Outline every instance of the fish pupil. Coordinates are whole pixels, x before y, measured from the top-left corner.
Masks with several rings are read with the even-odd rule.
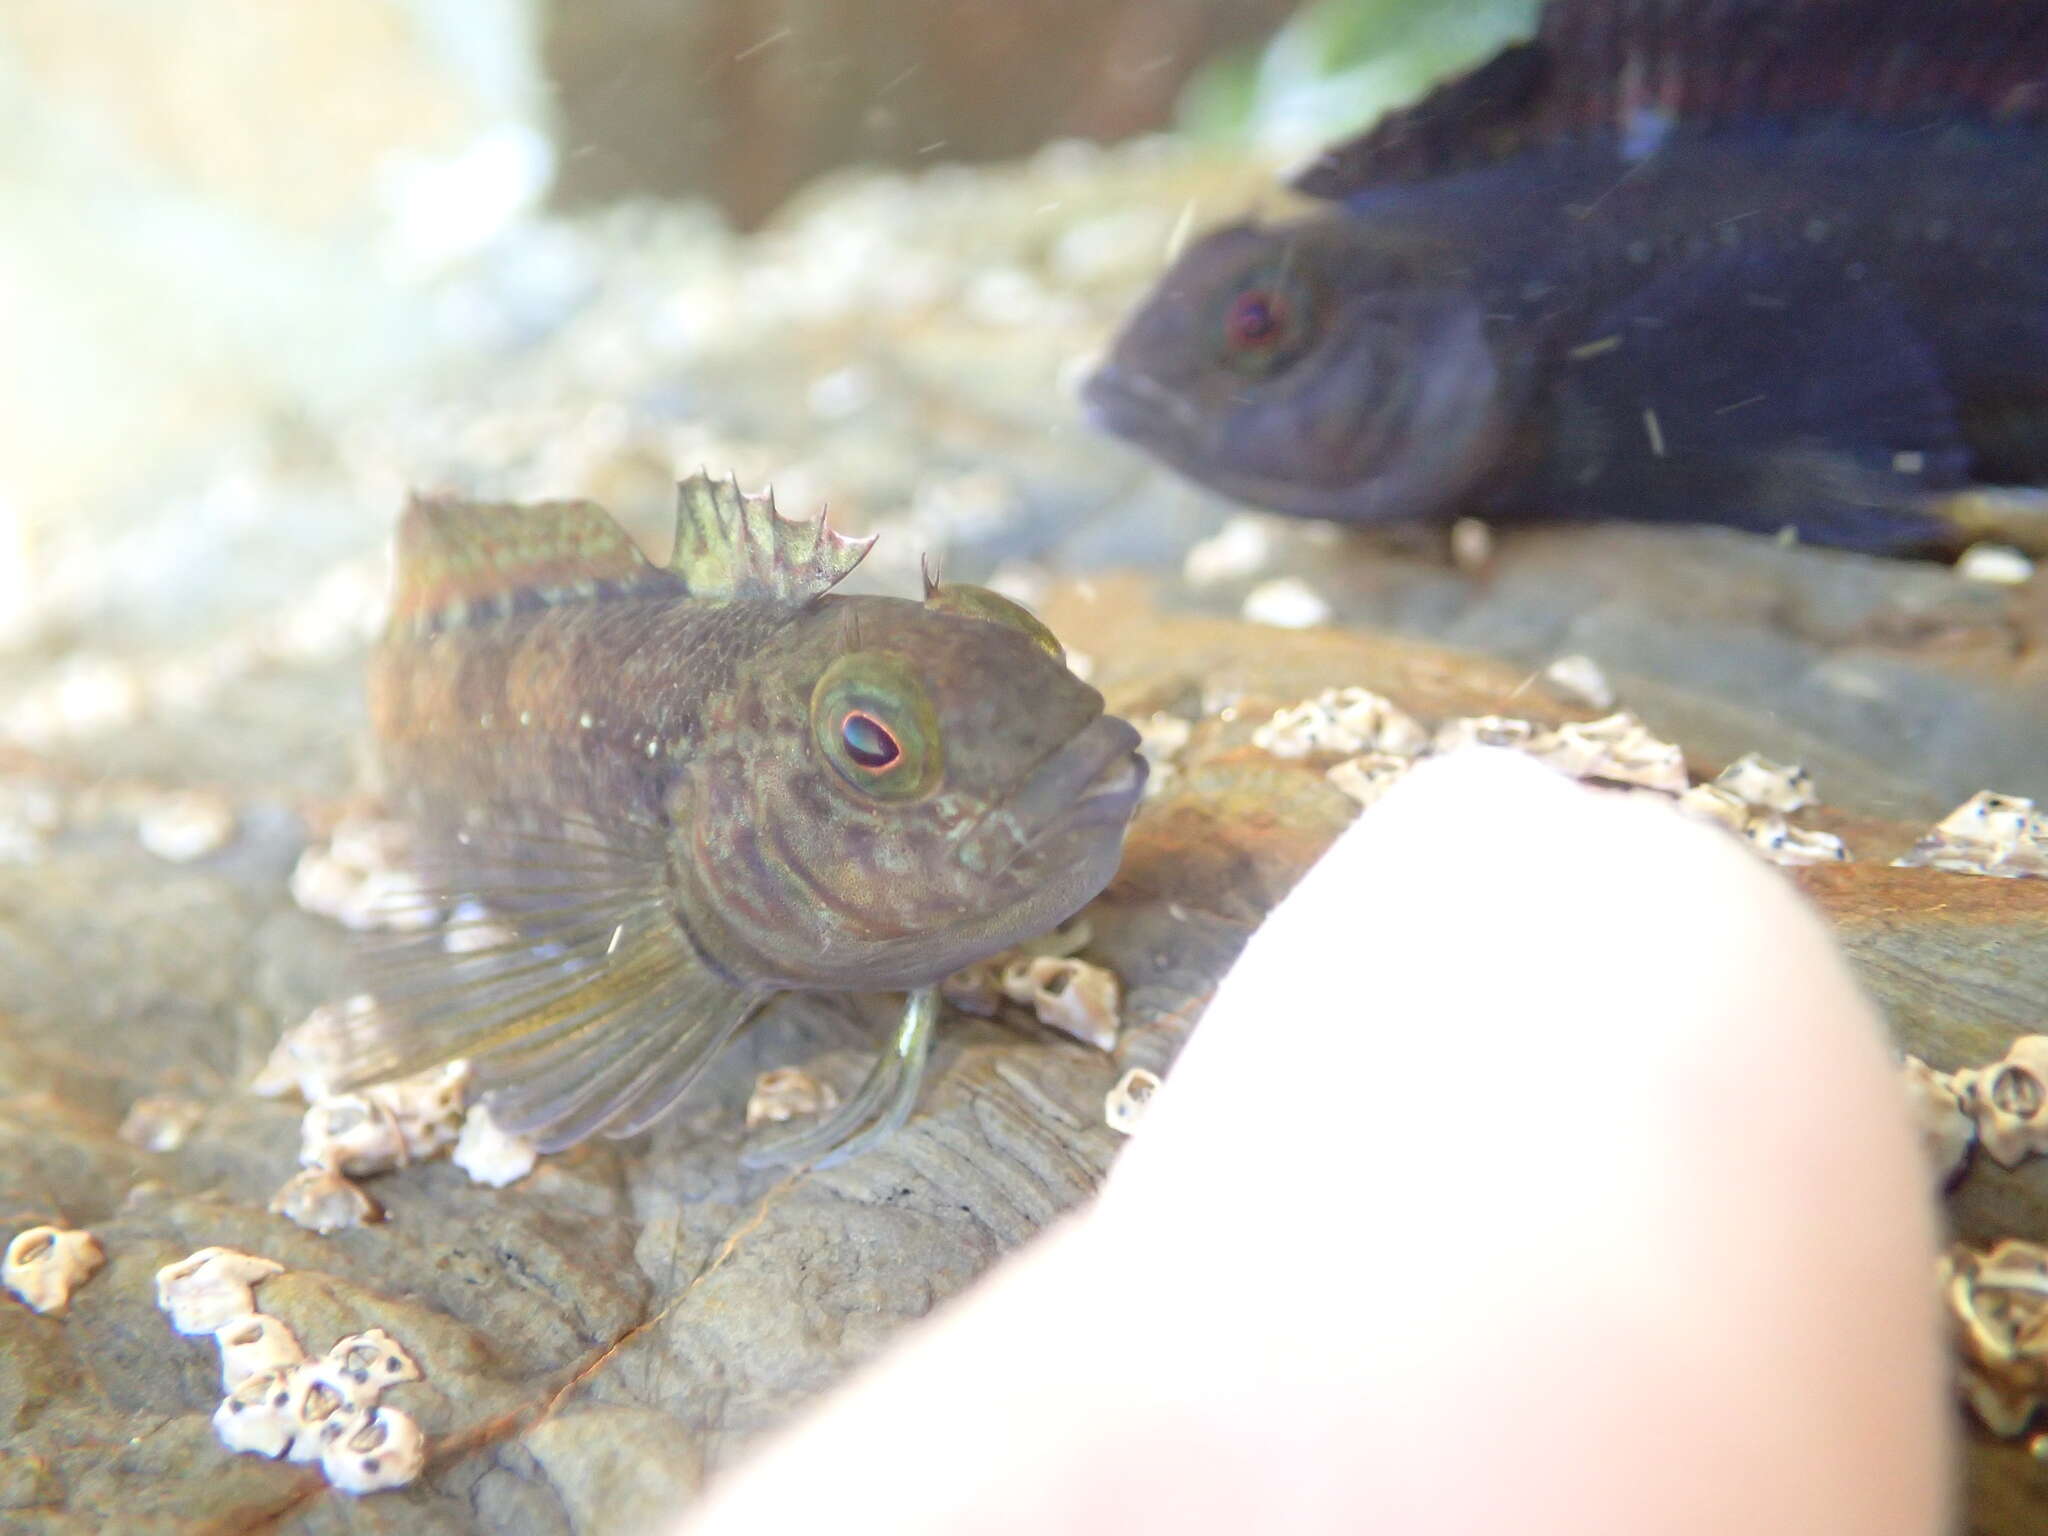
[[[878,772],[893,766],[902,756],[901,747],[891,733],[875,718],[863,711],[853,710],[845,716],[841,725],[841,740],[849,759],[858,766],[869,771]]]
[[[1240,294],[1233,302],[1226,320],[1226,334],[1231,346],[1246,349],[1262,349],[1277,343],[1285,328],[1285,306],[1278,296],[1266,289],[1253,289]]]

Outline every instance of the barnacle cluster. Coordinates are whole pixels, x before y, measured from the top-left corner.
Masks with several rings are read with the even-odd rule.
[[[1093,937],[1085,922],[1076,922],[1061,930],[968,966],[941,983],[942,996],[961,1011],[989,1018],[1001,1013],[1004,1001],[1030,1007],[1038,1021],[1106,1052],[1115,1048],[1121,1025],[1121,986],[1114,972],[1075,956]]]
[[[309,844],[290,876],[290,894],[302,909],[332,919],[353,930],[419,931],[438,925],[446,915],[428,897],[416,874],[408,866],[412,850],[410,833],[402,823],[353,816],[337,823],[326,844]]]
[[[839,1104],[838,1095],[832,1087],[799,1068],[783,1067],[763,1071],[757,1078],[745,1110],[745,1125],[750,1130],[763,1124],[782,1123],[798,1117],[823,1113]]]
[[[278,1190],[270,1210],[321,1234],[382,1219],[382,1208],[352,1180],[446,1153],[476,1182],[500,1188],[530,1173],[538,1157],[531,1141],[505,1133],[482,1103],[469,1104],[470,1068],[459,1060],[420,1073],[344,1093],[332,1091],[346,1033],[374,1025],[375,1001],[360,995],[343,1003],[318,1006],[301,1025],[285,1032],[251,1088],[269,1097],[297,1091],[309,1104],[301,1126],[300,1172]]]
[[[1901,866],[1925,866],[1948,871],[2014,878],[2048,878],[2048,817],[2029,799],[1983,791],[1958,806],[1917,842],[1912,850],[1895,862]]]
[[[1618,712],[1590,722],[1572,721],[1547,730],[1527,719],[1496,715],[1454,717],[1429,732],[1396,704],[1362,687],[1332,689],[1278,712],[1254,732],[1252,744],[1283,758],[1339,757],[1325,772],[1331,785],[1362,806],[1374,804],[1420,759],[1476,746],[1519,750],[1574,778],[1666,796],[1684,813],[1722,826],[1776,864],[1796,865],[1845,860],[1848,851],[1834,834],[1793,826],[1786,813],[1814,804],[1810,780],[1801,767],[1775,764],[1753,753],[1741,758],[1709,783],[1693,784],[1678,744],[1659,738],[1631,713]],[[1554,665],[1577,690],[1588,696],[1607,694],[1605,679],[1586,657],[1569,657]]]
[[[284,1270],[277,1262],[226,1248],[206,1248],[157,1272],[157,1300],[179,1334],[212,1336],[220,1350],[224,1399],[212,1417],[217,1436],[229,1450],[319,1465],[329,1484],[354,1495],[406,1486],[425,1464],[425,1437],[410,1416],[379,1401],[387,1387],[422,1379],[422,1372],[403,1347],[379,1328],[339,1339],[320,1360],[309,1359],[298,1339],[282,1320],[256,1310],[254,1289]]]

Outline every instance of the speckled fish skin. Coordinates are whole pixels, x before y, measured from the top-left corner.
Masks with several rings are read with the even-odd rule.
[[[459,960],[413,953],[380,996],[397,1022],[364,1047],[354,1078],[387,1074],[435,1057],[471,1055],[515,1122],[563,1139],[639,1128],[656,1097],[703,1061],[662,1057],[661,987],[678,994],[670,1008],[718,1014],[724,1032],[776,990],[915,989],[1061,922],[1109,882],[1145,776],[1136,733],[1065,667],[1052,637],[1020,608],[978,587],[928,586],[924,601],[826,595],[867,546],[760,513],[763,503],[701,480],[686,483],[675,568],[649,564],[602,512],[586,504],[497,509],[418,503],[399,534],[400,600],[369,672],[372,719],[387,797],[422,831],[437,897],[475,901],[516,930],[516,940]],[[819,541],[811,566],[769,543]],[[692,518],[719,528],[692,554]]]
[[[2048,34],[2032,7],[1973,0],[1942,7],[1905,0],[1554,0],[1537,35],[1320,160],[1298,183],[1331,209],[1289,223],[1228,227],[1189,248],[1125,327],[1085,395],[1094,419],[1202,483],[1274,511],[1357,522],[1480,516],[1718,522],[1851,547],[1900,551],[1958,541],[1944,496],[1972,483],[2048,483]]]

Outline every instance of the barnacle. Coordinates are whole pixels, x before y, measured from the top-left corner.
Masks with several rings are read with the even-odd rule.
[[[71,1294],[105,1263],[105,1252],[91,1232],[46,1226],[28,1228],[11,1239],[0,1267],[0,1278],[11,1292],[37,1313],[60,1313],[67,1307]]]
[[[1604,672],[1592,658],[1578,653],[1557,658],[1545,668],[1543,675],[1555,691],[1574,701],[1595,709],[1611,709],[1615,701],[1615,693]]]
[[[745,1123],[749,1130],[762,1124],[785,1122],[793,1118],[822,1113],[838,1104],[838,1095],[832,1087],[798,1068],[784,1067],[765,1071],[758,1076],[746,1107]]]
[[[229,1322],[255,1311],[254,1288],[265,1280],[283,1272],[284,1265],[230,1248],[208,1247],[157,1271],[155,1278],[157,1305],[170,1315],[173,1327],[183,1335],[213,1334]]]
[[[1937,1262],[1937,1281],[1959,1355],[1959,1390],[1978,1417],[1997,1435],[2012,1437],[2025,1433],[2048,1395],[2048,1246],[2008,1238],[1982,1253],[1957,1244]]]
[[[415,1479],[425,1464],[425,1439],[417,1423],[402,1411],[379,1406],[364,1409],[331,1423],[321,1434],[320,1464],[328,1483],[344,1492],[357,1496],[403,1486]]]
[[[1907,1054],[1902,1063],[1902,1081],[1926,1159],[1934,1171],[1937,1183],[1946,1183],[1962,1168],[1978,1132],[1953,1075],[1939,1072],[1918,1058]]]
[[[321,1235],[382,1220],[383,1212],[378,1203],[338,1171],[330,1167],[312,1167],[293,1176],[272,1196],[267,1209]]]
[[[201,790],[156,796],[143,806],[137,818],[137,838],[148,852],[170,863],[187,863],[209,855],[226,845],[236,833],[236,818],[231,804],[222,796]]]
[[[497,1125],[486,1103],[479,1103],[471,1107],[464,1119],[450,1158],[473,1182],[493,1187],[504,1187],[524,1177],[532,1171],[537,1162],[538,1151],[531,1139],[510,1134]]]
[[[423,1372],[404,1347],[383,1330],[374,1328],[339,1339],[320,1360],[307,1360],[300,1342],[284,1321],[250,1310],[215,1329],[226,1395],[211,1417],[217,1437],[229,1451],[319,1464],[330,1485],[354,1495],[400,1487],[413,1480],[425,1465],[425,1437],[412,1417],[379,1401],[386,1388],[423,1379]],[[159,1272],[159,1300],[168,1312],[174,1309],[164,1286],[173,1287],[176,1300],[191,1301],[194,1287],[223,1282],[246,1284],[283,1271],[275,1262],[223,1249],[206,1249]]]
[[[1331,785],[1361,806],[1370,806],[1385,795],[1413,765],[1414,759],[1389,753],[1373,752],[1342,760],[1327,770],[1326,779]]]
[[[1752,807],[1788,813],[1811,807],[1817,802],[1810,776],[1802,766],[1778,764],[1752,751],[1731,763],[1719,773],[1712,783]]]
[[[282,1321],[263,1313],[252,1312],[228,1321],[213,1334],[221,1352],[223,1389],[231,1393],[251,1377],[274,1375],[285,1367],[301,1363],[306,1358],[297,1338]]]
[[[2035,1034],[2014,1039],[2003,1059],[1985,1068],[1955,1073],[1952,1086],[1976,1124],[1977,1136],[1987,1154],[2004,1166],[2013,1167],[2030,1155],[2048,1152],[2048,1035]]]
[[[1926,866],[1948,871],[2018,878],[2048,878],[2048,820],[2029,799],[1983,791],[1957,807],[1916,843],[1913,849],[1895,862],[1901,866]]]
[[[1039,1021],[1105,1051],[1114,1049],[1119,1031],[1121,994],[1117,976],[1107,968],[1071,957],[1038,956],[1009,965],[1002,974],[1002,990],[1012,1001],[1031,1005]]]
[[[1134,1133],[1141,1118],[1162,1084],[1158,1074],[1144,1068],[1134,1067],[1127,1070],[1104,1097],[1104,1121],[1112,1129],[1126,1135]]]
[[[1281,710],[1254,732],[1252,744],[1280,758],[1298,758],[1324,754],[1348,756],[1371,752],[1411,756],[1426,750],[1432,738],[1411,716],[1386,699],[1363,688],[1328,689],[1303,703]]]

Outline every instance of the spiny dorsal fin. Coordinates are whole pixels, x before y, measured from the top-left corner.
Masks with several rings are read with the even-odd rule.
[[[850,538],[829,530],[822,513],[815,522],[795,522],[779,516],[771,494],[745,496],[734,481],[717,482],[702,472],[679,483],[676,540],[669,566],[694,597],[773,599],[799,605],[827,592],[856,567],[872,545],[873,537]]]
[[[613,589],[672,583],[674,579],[649,562],[626,532],[601,506],[585,501],[523,504],[493,504],[415,495],[400,520],[395,543],[394,625],[442,622],[499,599],[534,593],[551,602],[596,596],[601,585]]]
[[[1423,180],[1503,160],[1538,146],[1606,134],[1620,142],[1624,159],[1642,158],[1674,128],[1707,131],[1860,120],[1900,133],[1954,121],[2039,125],[2048,119],[2048,28],[2039,24],[2039,7],[2010,0],[1673,0],[1548,0],[1533,43],[1517,44],[1319,156],[1293,183],[1307,195],[1342,200],[1377,186]]]

